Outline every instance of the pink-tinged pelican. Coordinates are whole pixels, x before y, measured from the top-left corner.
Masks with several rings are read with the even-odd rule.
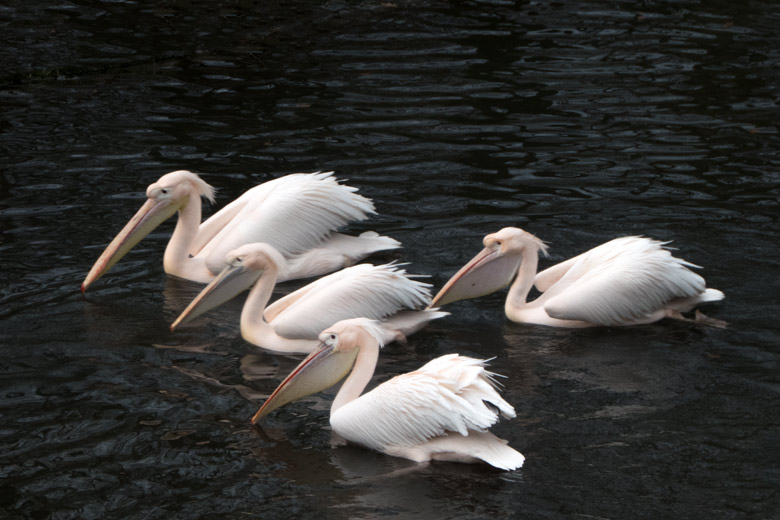
[[[378,266],[361,264],[347,268],[317,280],[266,307],[284,263],[282,255],[268,244],[246,244],[229,253],[225,261],[226,267],[190,304],[171,326],[171,330],[232,298],[254,284],[243,306],[240,321],[241,334],[246,341],[270,350],[291,353],[308,353],[317,347],[320,332],[337,321],[360,316],[381,320],[381,326],[385,332],[384,341],[389,342],[397,337],[406,336],[418,330],[430,321],[449,314],[435,309],[413,310],[424,307],[430,302],[430,285],[414,280],[412,275],[392,264]]]
[[[356,193],[356,188],[341,184],[328,172],[289,175],[255,186],[201,224],[201,196],[214,203],[214,189],[193,172],[181,170],[166,174],[147,188],[147,200],[99,257],[82,284],[82,292],[106,272],[142,239],[166,219],[178,212],[179,218],[164,254],[164,270],[170,275],[206,284],[223,268],[225,255],[240,245],[257,242],[266,242],[277,248],[288,262],[284,274],[285,280],[320,275],[346,266],[376,251],[399,248],[401,243],[368,231],[357,238],[332,232],[353,221],[363,220],[375,213],[373,203],[368,199]]]
[[[563,327],[617,326],[652,323],[666,317],[684,319],[681,313],[692,310],[697,304],[724,299],[724,294],[720,290],[706,288],[704,279],[689,269],[695,265],[671,255],[662,242],[634,236],[615,239],[536,274],[539,252],[546,254],[546,245],[535,236],[521,229],[509,227],[484,237],[484,249],[455,274],[435,297],[431,305],[435,306],[492,293],[512,283],[505,304],[506,316],[513,321]],[[533,285],[543,294],[533,301],[527,302],[528,293]],[[724,322],[697,314],[698,319],[723,327]]]
[[[486,361],[453,354],[445,355],[431,361],[416,371],[400,375],[361,395],[374,373],[384,333],[380,324],[366,318],[354,318],[337,323],[321,333],[319,347],[300,363],[269,397],[252,419],[253,424],[274,410],[290,402],[333,386],[351,372],[333,401],[330,416],[331,429],[346,440],[383,453],[416,461],[443,460],[461,462],[483,461],[499,469],[512,470],[523,466],[524,456],[486,430],[498,421],[499,413],[508,418],[515,418],[515,410],[496,391],[493,373],[485,369]]]

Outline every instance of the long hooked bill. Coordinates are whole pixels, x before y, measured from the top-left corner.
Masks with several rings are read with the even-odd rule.
[[[509,285],[514,277],[519,267],[521,257],[502,255],[497,249],[485,248],[458,271],[441,289],[430,304],[429,308],[433,308],[464,299],[474,298],[493,293]]]
[[[241,266],[227,265],[195,298],[170,326],[171,333],[177,326],[188,322],[231,299],[252,286],[258,279],[264,271],[248,270]]]
[[[162,200],[148,199],[106,248],[91,269],[82,284],[81,291],[85,292],[87,288],[104,274],[120,260],[124,255],[153,230],[174,214],[184,205],[186,201],[167,199]]]
[[[256,424],[260,419],[281,406],[306,396],[319,392],[336,384],[348,374],[354,363],[359,349],[355,348],[345,352],[336,349],[332,346],[325,343],[321,344],[297,366],[274,391],[257,412],[251,419],[252,424]]]

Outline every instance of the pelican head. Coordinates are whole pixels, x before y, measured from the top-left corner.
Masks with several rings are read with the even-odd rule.
[[[203,196],[211,202],[214,202],[214,189],[194,173],[183,170],[179,170],[164,175],[156,182],[148,186],[146,193],[147,200],[132,218],[106,248],[93,266],[82,284],[82,292],[103,275],[139,242],[164,221],[186,206],[189,202],[191,196]]]
[[[170,327],[171,332],[179,325],[188,322],[231,299],[250,287],[268,270],[273,270],[277,272],[285,266],[284,257],[272,246],[262,243],[254,243],[241,246],[228,253],[225,261],[226,265],[223,269],[198,295],[179,316]]]
[[[497,232],[486,235],[483,240],[484,249],[473,258],[464,266],[446,283],[433,300],[430,307],[437,307],[460,300],[479,297],[495,292],[509,285],[516,274],[523,256],[527,254],[537,255],[539,251],[546,255],[547,247],[545,243],[532,234],[516,227],[506,227]]]
[[[281,383],[252,418],[252,424],[256,424],[260,419],[279,407],[306,396],[319,392],[336,384],[350,372],[361,347],[372,343],[382,347],[383,330],[376,321],[365,318],[355,318],[340,321],[319,334],[320,345],[299,364]]]

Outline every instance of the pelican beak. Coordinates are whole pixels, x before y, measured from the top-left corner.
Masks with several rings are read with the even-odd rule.
[[[428,308],[434,308],[460,300],[479,297],[495,292],[509,285],[517,272],[521,260],[520,256],[501,254],[500,250],[492,248],[485,248],[457,272],[444,286],[435,297]]]
[[[229,264],[208,284],[177,318],[170,327],[172,333],[177,326],[188,322],[231,299],[252,286],[262,274],[263,270],[248,270],[242,265]]]
[[[95,263],[82,284],[81,289],[84,293],[89,286],[103,275],[139,242],[164,221],[170,217],[186,204],[187,198],[182,200],[149,198],[107,247]]]
[[[260,419],[281,406],[301,398],[321,391],[334,385],[347,375],[354,363],[359,349],[355,348],[345,352],[325,343],[321,344],[297,366],[274,391],[258,411],[251,419],[252,424],[256,424]]]

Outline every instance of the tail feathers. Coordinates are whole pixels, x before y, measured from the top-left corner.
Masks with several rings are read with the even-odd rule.
[[[369,230],[357,237],[336,233],[329,234],[325,241],[315,248],[289,259],[285,270],[278,278],[279,282],[294,279],[314,277],[336,271],[353,265],[358,261],[376,252],[400,248],[402,243],[389,237],[379,235],[375,232]]]
[[[450,313],[436,309],[427,309],[418,311],[403,311],[388,318],[382,321],[382,326],[385,331],[385,344],[389,343],[396,340],[405,341],[406,337],[416,332],[433,320],[449,315]]]
[[[398,241],[390,237],[380,235],[373,231],[367,231],[356,237],[339,233],[333,233],[318,247],[334,254],[342,255],[354,263],[376,252],[401,248],[402,244]]]
[[[444,436],[432,439],[421,448],[427,451],[431,459],[459,462],[473,462],[480,460],[501,470],[514,470],[523,466],[525,458],[522,454],[509,446],[507,441],[499,438],[487,431],[481,432],[473,430],[466,436],[455,433],[450,433]]]
[[[380,235],[373,231],[367,231],[356,237],[347,237],[353,239],[355,242],[354,250],[358,256],[349,255],[351,259],[355,262],[372,254],[381,251],[392,250],[401,248],[402,244],[398,241],[390,237]]]
[[[669,303],[669,308],[681,312],[688,312],[692,310],[699,304],[709,302],[719,301],[725,298],[724,292],[716,289],[708,288],[699,294],[690,298],[679,298],[670,302]]]
[[[716,289],[708,288],[700,295],[699,300],[702,304],[704,302],[719,301],[725,298],[724,292]]]

